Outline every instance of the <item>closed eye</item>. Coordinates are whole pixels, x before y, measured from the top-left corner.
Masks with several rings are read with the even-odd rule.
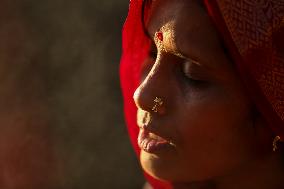
[[[200,65],[196,61],[187,58],[187,59],[182,62],[181,65],[181,72],[186,82],[191,85],[195,85],[194,86],[203,84],[208,83],[206,80],[205,76],[204,78],[204,73],[200,67]]]

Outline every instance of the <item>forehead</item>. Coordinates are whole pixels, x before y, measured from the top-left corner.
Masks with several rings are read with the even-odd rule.
[[[188,0],[157,0],[153,2],[152,7],[150,13],[150,17],[148,27],[148,29],[152,35],[156,31],[162,29],[169,29],[179,31],[179,32],[184,31],[189,32],[192,30],[196,31],[201,27],[205,25],[204,22],[208,16],[207,16],[206,12],[200,2],[202,1]]]
[[[214,52],[216,51],[216,46],[220,45],[220,42],[218,40],[217,34],[205,9],[202,4],[202,0],[157,0],[153,2],[153,4],[150,13],[149,21],[147,27],[148,30],[151,36],[154,36],[155,32],[160,31],[166,34],[166,38],[170,41],[170,44],[175,44],[181,49],[185,49],[192,54],[189,55],[193,58],[200,57],[204,56],[204,52],[208,52],[207,57],[214,56]]]

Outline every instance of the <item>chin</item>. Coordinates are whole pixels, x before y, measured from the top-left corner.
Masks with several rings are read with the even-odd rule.
[[[174,161],[172,157],[164,155],[160,155],[148,153],[142,150],[141,151],[140,158],[140,162],[143,169],[146,173],[155,178],[159,180],[171,182],[181,180],[180,176],[177,170],[177,162],[179,161]]]
[[[140,158],[140,162],[143,169],[146,173],[155,178],[159,180],[164,181],[175,183],[191,183],[202,182],[207,181],[212,179],[212,175],[207,173],[204,169],[200,171],[199,166],[192,167],[195,165],[190,166],[188,165],[181,164],[181,160],[176,156],[172,156],[172,154],[154,154],[148,153],[142,150],[141,149]]]

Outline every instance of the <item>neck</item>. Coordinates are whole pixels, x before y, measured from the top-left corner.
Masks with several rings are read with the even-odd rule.
[[[222,177],[213,179],[209,181],[200,182],[196,183],[186,183],[188,184],[180,183],[175,183],[173,188],[176,189],[241,189],[239,188],[246,189],[250,189],[254,188],[261,189],[279,189],[284,188],[284,184],[283,180],[284,176],[284,159],[283,154],[279,153],[272,153],[264,157],[257,160],[237,170],[233,173]]]

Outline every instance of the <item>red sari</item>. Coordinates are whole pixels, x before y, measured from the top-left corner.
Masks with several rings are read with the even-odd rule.
[[[265,1],[247,0],[204,0],[208,13],[212,19],[220,36],[233,60],[241,78],[249,93],[252,100],[275,134],[284,139],[284,0],[269,0]],[[136,153],[139,158],[140,150],[137,144],[138,128],[136,124],[136,115],[137,109],[132,98],[135,90],[138,86],[140,81],[140,72],[142,64],[148,54],[150,42],[148,38],[144,35],[141,19],[142,0],[131,0],[129,9],[129,13],[123,29],[123,49],[120,70],[121,83],[124,99],[124,108],[126,121],[131,141]],[[170,183],[162,182],[155,179],[145,174],[147,179],[155,189],[167,188],[171,188]]]

